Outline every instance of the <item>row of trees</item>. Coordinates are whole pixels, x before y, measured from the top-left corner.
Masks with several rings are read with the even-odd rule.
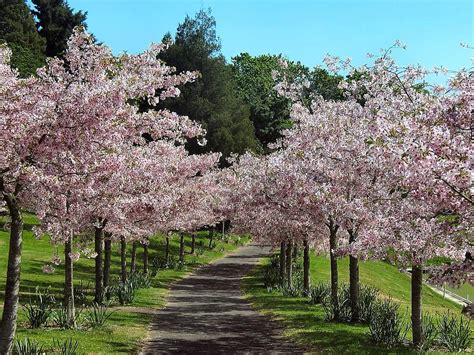
[[[0,140],[3,144],[0,159],[0,187],[3,207],[8,209],[10,220],[10,242],[3,314],[0,333],[0,353],[6,353],[11,347],[15,332],[19,291],[23,224],[22,211],[26,209],[35,213],[42,223],[33,231],[38,238],[47,233],[52,243],[64,245],[65,280],[64,301],[70,325],[74,327],[75,317],[73,275],[74,263],[85,251],[77,247],[75,239],[95,241],[96,273],[96,300],[101,301],[104,280],[101,271],[104,233],[108,242],[120,241],[123,250],[127,241],[140,241],[146,246],[148,237],[158,231],[166,233],[170,231],[191,232],[205,225],[212,225],[222,220],[212,195],[214,179],[208,176],[215,168],[221,156],[217,153],[189,155],[183,144],[189,139],[196,139],[202,142],[205,131],[197,123],[166,109],[158,109],[157,105],[162,101],[180,94],[179,86],[196,79],[197,72],[177,72],[157,57],[166,45],[153,45],[142,54],[113,56],[109,48],[95,44],[92,37],[77,28],[69,42],[69,46],[62,58],[50,59],[45,67],[38,70],[37,76],[23,79],[9,66],[10,50],[5,47],[0,47]],[[145,100],[150,109],[143,110],[142,104]],[[52,264],[57,264],[59,256],[53,256]]]
[[[359,258],[389,259],[412,269],[412,303],[411,314],[414,345],[420,344],[422,337],[421,294],[423,270],[429,260],[436,256],[447,257],[453,264],[437,274],[439,280],[448,278],[455,282],[463,282],[473,270],[471,259],[463,263],[472,248],[474,212],[472,192],[474,147],[473,142],[474,78],[472,72],[462,70],[453,77],[448,87],[429,90],[426,84],[427,71],[419,67],[400,68],[390,57],[390,50],[368,67],[352,68],[350,63],[327,57],[326,63],[335,71],[346,70],[350,75],[338,85],[343,94],[343,100],[313,95],[308,98],[305,88],[284,77],[277,86],[278,93],[291,102],[291,118],[294,126],[282,132],[282,139],[273,145],[274,152],[266,156],[244,155],[227,171],[228,203],[232,208],[232,218],[239,231],[249,232],[261,242],[276,244],[281,243],[282,275],[287,275],[291,284],[291,252],[293,244],[311,245],[314,249],[329,252],[331,260],[331,297],[336,319],[338,310],[337,258],[342,255],[350,255],[350,292],[352,321],[359,321]],[[305,258],[305,288],[308,289],[307,271],[309,258]],[[286,253],[289,270],[283,271]]]

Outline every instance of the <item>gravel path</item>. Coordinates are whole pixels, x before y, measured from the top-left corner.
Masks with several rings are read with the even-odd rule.
[[[214,354],[245,353],[302,353],[302,350],[282,337],[282,327],[270,318],[255,311],[243,296],[240,287],[242,277],[249,273],[261,257],[266,256],[270,252],[270,248],[250,245],[242,247],[235,252],[217,261],[198,270],[190,276],[176,283],[171,290],[166,307],[159,311],[152,323],[150,336],[143,350],[143,354],[164,353],[178,353],[183,354],[210,353]]]

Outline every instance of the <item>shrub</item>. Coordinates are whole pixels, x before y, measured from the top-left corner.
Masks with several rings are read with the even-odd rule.
[[[289,285],[285,285],[280,287],[281,293],[282,291],[283,296],[288,297],[297,297],[301,295],[302,290],[294,285],[288,286]]]
[[[77,353],[78,343],[78,341],[71,338],[67,338],[62,344],[59,340],[55,339],[54,342],[54,346],[57,350],[57,352],[61,355],[73,355]]]
[[[129,274],[129,276],[127,282],[131,283],[132,287],[136,289],[145,288],[150,288],[151,286],[151,278],[149,274],[145,273],[144,273],[137,272]]]
[[[432,348],[436,341],[438,334],[438,329],[434,318],[429,315],[423,315],[422,320],[422,342],[420,345],[420,351],[427,351]]]
[[[79,284],[75,286],[74,291],[74,295],[75,303],[78,304],[82,305],[86,303],[87,303],[87,297],[91,289],[89,281],[86,285],[81,279],[79,283]]]
[[[330,284],[326,283],[321,283],[321,282],[311,288],[310,293],[310,303],[314,305],[318,304],[322,304],[326,298],[330,296],[331,289]]]
[[[378,344],[384,344],[388,347],[392,347],[402,343],[405,338],[408,329],[407,325],[403,322],[402,318],[399,313],[399,305],[391,300],[382,300],[374,302],[372,309],[371,317],[369,325],[369,334],[372,341]]]
[[[90,328],[99,328],[104,326],[107,321],[113,313],[113,311],[108,311],[107,305],[100,305],[94,302],[91,307],[89,307],[85,313],[85,320],[87,324]]]
[[[115,294],[117,297],[119,301],[119,303],[123,305],[132,303],[135,297],[135,292],[136,288],[134,286],[130,281],[127,281],[123,283],[122,282],[116,287]]]
[[[49,293],[49,287],[42,292],[37,286],[33,297],[30,296],[28,303],[23,306],[26,316],[30,328],[38,328],[46,324],[52,313],[52,309],[54,305],[55,300],[53,296]]]
[[[60,307],[53,310],[51,318],[52,318],[53,325],[61,329],[67,329],[71,328],[71,322],[69,322],[67,314],[67,311],[66,307],[61,304]],[[77,326],[78,325],[82,324],[82,316],[83,308],[76,307],[75,320],[74,320]]]
[[[328,321],[333,321],[350,322],[351,318],[350,300],[349,285],[343,285],[338,289],[337,298],[337,305],[334,305],[332,301],[330,289],[329,290],[329,295],[324,299],[322,303],[325,314],[325,319]],[[339,314],[339,317],[336,317],[336,314]]]
[[[372,309],[374,304],[377,300],[377,298],[379,291],[375,287],[362,285],[360,286],[359,301],[360,320],[365,323],[369,323],[372,315]]]
[[[277,258],[273,256],[270,260],[270,264],[266,265],[265,266],[263,270],[263,278],[264,284],[267,289],[272,289],[280,284],[279,266]]]
[[[470,320],[466,320],[462,317],[457,317],[448,313],[441,316],[438,330],[439,334],[439,340],[442,345],[446,347],[449,351],[456,352],[463,351],[467,349],[470,345],[470,337],[471,333],[470,326]]]
[[[42,354],[45,352],[43,348],[39,343],[28,338],[24,338],[23,340],[16,340],[14,346],[13,352],[14,354],[23,355],[35,355]]]
[[[157,274],[161,264],[160,260],[158,257],[154,257],[151,262],[150,269],[150,274],[151,278],[157,277],[156,276]]]

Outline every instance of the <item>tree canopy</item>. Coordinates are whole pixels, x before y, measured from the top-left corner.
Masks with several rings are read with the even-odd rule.
[[[39,34],[46,40],[46,54],[49,58],[63,54],[67,46],[67,42],[73,31],[76,26],[83,26],[87,28],[86,22],[87,12],[75,11],[71,8],[65,0],[32,0],[34,7],[33,13],[37,19],[37,26]]]
[[[45,41],[37,32],[33,16],[24,0],[0,0],[0,42],[5,42],[12,51],[12,55],[10,64],[14,67],[17,68],[22,76],[26,76],[34,74],[37,68],[44,64],[45,56]]]

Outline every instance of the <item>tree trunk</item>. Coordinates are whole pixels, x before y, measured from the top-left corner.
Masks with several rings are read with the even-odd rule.
[[[293,246],[293,249],[292,254],[293,252],[292,258],[295,262],[296,261],[298,253],[298,244],[295,242]]]
[[[121,240],[121,282],[124,283],[127,281],[126,262],[126,242],[124,237],[122,237]]]
[[[335,254],[337,247],[337,231],[339,227],[330,219],[328,225],[330,232],[330,255],[331,277],[331,299],[334,312],[334,316],[335,320],[339,319],[338,289],[338,275],[337,258]]]
[[[293,244],[290,240],[287,245],[287,248],[286,253],[287,251],[286,260],[286,272],[287,286],[290,287],[292,286],[292,256]]]
[[[143,271],[146,275],[148,272],[148,263],[149,257],[148,248],[148,244],[146,243],[144,244],[143,245]]]
[[[214,227],[211,227],[209,231],[209,248],[212,248],[213,241],[214,231]]]
[[[350,276],[350,294],[351,316],[351,322],[358,322],[360,317],[359,300],[360,287],[359,274],[359,262],[357,257],[351,255],[349,256]],[[349,243],[351,244],[355,242],[357,237],[356,232],[348,229],[349,237]]]
[[[69,240],[65,244],[64,253],[65,251],[65,276],[64,299],[64,305],[66,309],[67,319],[68,325],[71,329],[76,327],[75,307],[74,300],[74,296],[73,273],[73,261],[70,255],[73,253],[72,246],[73,238],[71,234]]]
[[[413,344],[416,346],[420,345],[422,340],[422,311],[421,307],[422,289],[422,267],[417,265],[412,265],[411,291],[411,316],[412,324],[413,340]]]
[[[103,303],[103,295],[104,293],[103,286],[104,288],[103,281],[103,230],[104,229],[95,227],[95,253],[97,254],[95,258],[95,295],[94,302],[99,304]]]
[[[225,221],[222,221],[222,240],[224,240],[225,236]]]
[[[135,240],[132,244],[131,260],[130,267],[130,273],[132,274],[136,272],[136,259],[137,247],[137,243]]]
[[[165,255],[165,260],[167,268],[169,266],[169,262],[170,246],[170,241],[168,235],[166,238]]]
[[[0,333],[0,354],[6,354],[11,350],[15,336],[18,306],[20,280],[21,266],[22,239],[23,233],[23,222],[21,212],[13,196],[7,195],[5,198],[11,219],[10,236],[10,240],[6,280],[4,304]]]
[[[108,287],[109,286],[110,276],[111,259],[112,249],[112,243],[111,236],[109,233],[105,236],[104,247],[104,258],[103,279],[103,283],[104,289]]]
[[[280,285],[283,286],[284,284],[285,279],[286,263],[286,242],[282,241],[280,245],[280,268],[279,272],[280,276]]]
[[[179,258],[179,262],[182,263],[184,262],[184,233],[181,233],[180,236],[180,241]]]
[[[195,255],[195,233],[192,233],[191,251],[190,253],[193,255]]]
[[[309,296],[310,288],[310,257],[309,252],[310,254],[309,244],[307,240],[304,240],[304,255],[303,268],[304,268],[303,272],[304,280],[304,293]]]

